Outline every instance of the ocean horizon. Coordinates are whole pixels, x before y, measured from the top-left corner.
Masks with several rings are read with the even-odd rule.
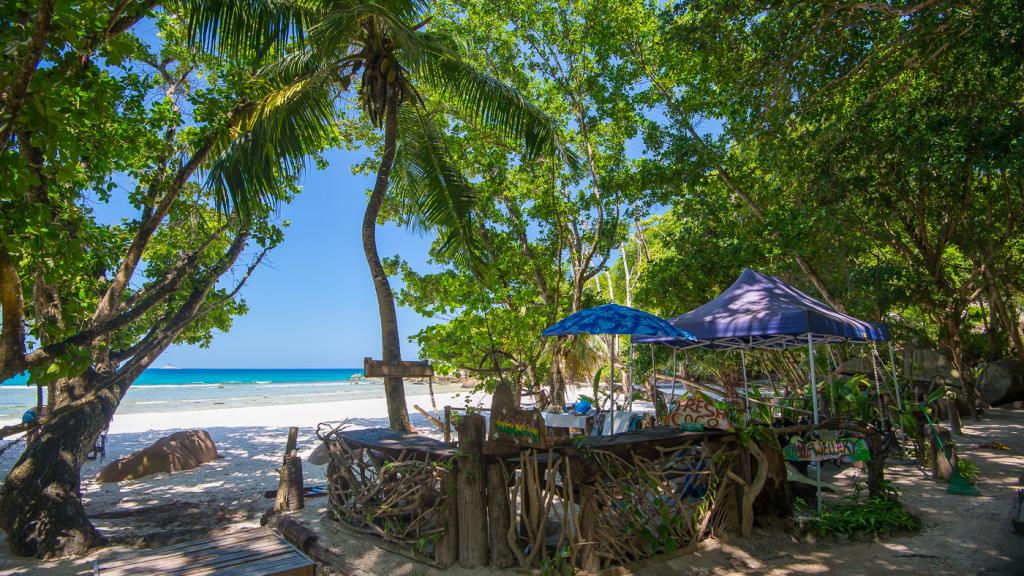
[[[161,412],[338,401],[352,399],[377,398],[383,396],[383,388],[379,380],[364,380],[362,368],[289,368],[269,369],[247,368],[164,368],[148,368],[132,386],[119,406],[118,413]],[[28,384],[28,376],[23,374],[3,382],[0,386],[0,421],[20,420],[22,413],[36,404],[36,387]]]

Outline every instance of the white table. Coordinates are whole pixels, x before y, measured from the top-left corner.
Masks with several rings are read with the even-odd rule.
[[[644,409],[629,411],[614,411],[614,429],[611,415],[605,411],[604,422],[602,428],[602,435],[612,435],[628,431],[628,426],[634,416],[642,417],[647,414],[654,414],[653,405],[651,410]]]
[[[585,415],[559,414],[542,412],[546,427],[557,428],[572,428],[585,429],[587,418]]]

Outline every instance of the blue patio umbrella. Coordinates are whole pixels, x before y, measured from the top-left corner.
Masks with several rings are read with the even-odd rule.
[[[691,340],[695,339],[689,333],[652,314],[632,308],[615,304],[608,304],[581,310],[542,331],[544,336],[559,336],[580,334],[605,335],[621,335],[674,338],[682,340]],[[612,339],[610,358],[611,362],[610,381],[614,384],[614,339]],[[614,399],[611,399],[611,419],[614,423]],[[632,362],[632,350],[629,361]]]
[[[543,336],[557,336],[577,334],[611,334],[620,335],[670,337],[691,340],[695,339],[689,333],[652,314],[637,309],[615,304],[607,304],[578,311],[544,330]]]

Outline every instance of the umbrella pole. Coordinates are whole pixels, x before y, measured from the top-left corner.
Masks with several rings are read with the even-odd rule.
[[[610,385],[609,398],[610,402],[609,413],[609,430],[614,433],[614,415],[615,411],[614,390],[616,385],[614,372],[615,366],[615,345],[616,335],[610,335],[611,340],[610,351],[610,360],[611,364],[610,373]]]
[[[819,422],[816,376],[815,371],[814,359],[813,336],[809,331],[807,337],[809,356],[809,364],[812,398],[813,422],[816,426]],[[820,514],[822,510],[821,491],[821,462],[818,458],[816,461],[816,492],[817,510]],[[817,453],[813,455],[817,458]]]
[[[659,415],[659,409],[658,411],[659,401],[658,380],[656,367],[655,344],[650,344],[651,358],[651,369],[652,381],[651,390],[652,396],[651,401],[654,402],[656,419]]]
[[[627,409],[631,411],[633,402],[633,348],[632,337],[630,337],[628,350],[629,358],[627,404]]]

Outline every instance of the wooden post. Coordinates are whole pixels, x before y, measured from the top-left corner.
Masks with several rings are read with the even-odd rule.
[[[865,435],[865,441],[868,447],[870,455],[870,459],[867,463],[868,488],[870,496],[882,496],[884,492],[884,454],[882,448],[882,442],[880,434],[874,433]]]
[[[304,507],[304,489],[302,473],[301,459],[296,453],[298,427],[290,427],[285,452],[279,472],[280,478],[274,508],[276,512],[298,510]]]
[[[488,565],[487,511],[485,493],[486,477],[482,452],[485,430],[485,419],[480,414],[468,414],[461,419],[457,429],[459,434],[458,479],[458,555],[460,566],[467,568],[478,568]]]
[[[298,427],[290,427],[289,430],[286,445],[285,455],[286,457],[296,450],[297,446],[297,441]]]
[[[950,430],[953,435],[963,436],[962,425],[956,402],[953,398],[946,398],[947,409],[949,421]]]
[[[436,544],[435,559],[438,564],[446,569],[452,566],[458,560],[459,532],[459,524],[458,503],[456,471],[452,471],[445,475],[442,481],[441,488],[446,497],[440,520],[444,526],[444,530]]]
[[[579,538],[581,543],[580,562],[579,568],[586,573],[595,574],[600,570],[600,563],[594,540],[595,525],[597,513],[596,491],[593,486],[584,484],[580,486],[580,511]]]
[[[444,408],[444,443],[451,443],[451,407],[446,405]]]
[[[938,434],[946,451],[951,454],[948,458],[933,434],[929,439],[930,443],[932,470],[933,478],[937,480],[948,481],[952,475],[952,471],[957,465],[957,458],[956,451],[952,443],[952,435],[947,429],[937,429]]]
[[[502,463],[495,459],[487,465],[488,521],[489,544],[491,553],[491,564],[497,568],[507,568],[513,566],[516,562],[516,558],[508,543],[507,533],[511,518],[511,510],[509,489]]]

